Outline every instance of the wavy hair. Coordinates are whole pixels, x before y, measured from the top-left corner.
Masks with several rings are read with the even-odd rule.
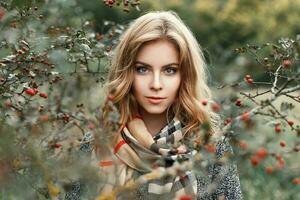
[[[131,89],[133,82],[134,70],[133,68],[137,54],[140,48],[144,43],[161,39],[166,39],[171,42],[177,47],[179,54],[179,62],[181,73],[181,83],[179,88],[177,101],[172,104],[168,117],[175,116],[185,125],[183,129],[183,134],[190,134],[195,131],[200,130],[200,125],[207,124],[206,129],[211,134],[216,133],[219,127],[219,118],[218,114],[212,111],[209,106],[202,105],[201,101],[205,99],[210,101],[211,97],[211,92],[207,84],[209,74],[204,59],[202,51],[198,43],[193,34],[175,12],[171,11],[151,11],[133,21],[121,36],[118,44],[114,50],[114,55],[111,62],[111,66],[105,86],[106,95],[112,95],[112,101],[120,113],[119,124],[126,124],[138,111],[138,104],[132,93]]]

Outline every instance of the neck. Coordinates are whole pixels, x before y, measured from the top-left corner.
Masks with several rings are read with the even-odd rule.
[[[143,110],[144,111],[140,111],[140,113],[142,117],[147,129],[153,137],[154,136],[167,124],[166,112],[164,112],[160,114],[150,114]]]

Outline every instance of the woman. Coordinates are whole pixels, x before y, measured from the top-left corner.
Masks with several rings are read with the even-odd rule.
[[[115,49],[106,89],[108,96],[104,109],[104,119],[108,119],[113,106],[119,113],[119,124],[121,125],[116,133],[112,135],[112,140],[105,152],[105,148],[96,148],[93,154],[94,159],[98,164],[100,160],[100,174],[107,175],[106,184],[101,189],[101,195],[103,199],[110,197],[121,199],[172,199],[176,198],[205,199],[242,199],[239,180],[235,164],[230,162],[222,162],[232,150],[228,142],[219,133],[220,125],[218,115],[210,110],[205,101],[211,102],[211,92],[207,85],[207,70],[201,50],[195,38],[191,32],[173,11],[150,12],[136,19],[122,35],[118,44]],[[206,169],[207,174],[203,174]]]

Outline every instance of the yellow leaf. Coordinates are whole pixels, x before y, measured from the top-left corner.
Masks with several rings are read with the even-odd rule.
[[[48,187],[48,189],[51,196],[52,197],[57,197],[60,191],[61,190],[50,181],[48,181],[48,185],[47,183]]]
[[[115,194],[114,192],[108,192],[110,193],[106,193],[99,195],[101,196],[98,196],[96,200],[115,200],[116,199]]]

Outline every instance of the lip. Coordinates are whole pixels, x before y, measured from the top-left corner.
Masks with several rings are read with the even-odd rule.
[[[158,104],[162,102],[163,101],[165,101],[163,100],[167,98],[155,97],[147,97],[148,101],[153,104]]]
[[[152,99],[166,99],[163,97],[159,97],[151,96],[147,96],[147,98]]]

